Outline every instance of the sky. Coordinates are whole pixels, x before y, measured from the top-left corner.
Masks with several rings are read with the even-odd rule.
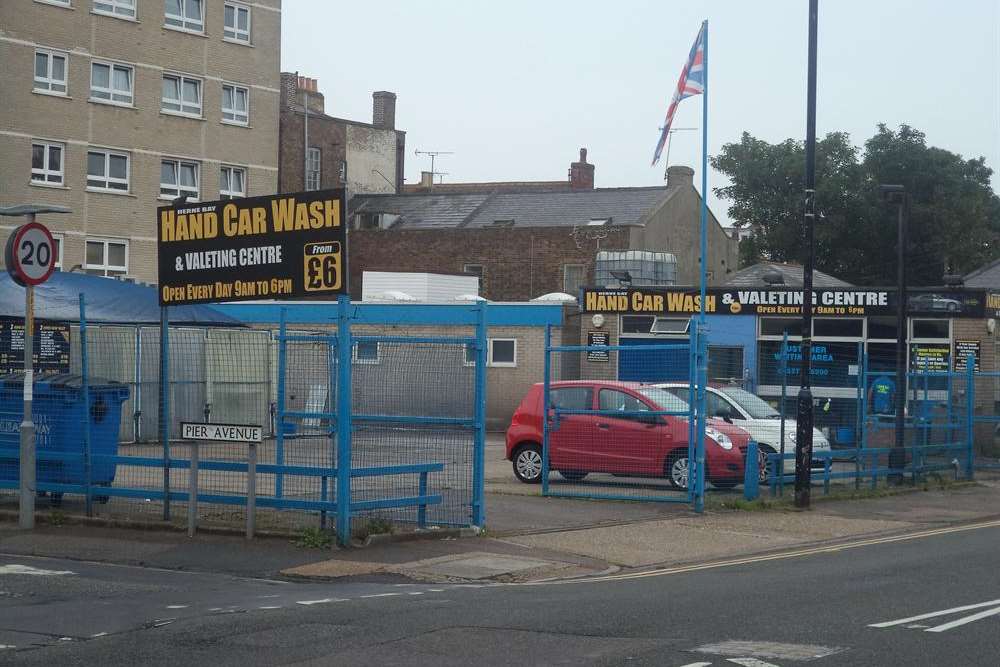
[[[370,122],[373,90],[390,90],[397,94],[396,128],[406,130],[406,183],[418,182],[431,161],[413,151],[454,151],[437,159],[435,168],[447,182],[511,180],[564,180],[581,147],[587,147],[598,187],[662,185],[664,168],[649,165],[669,100],[702,20],[709,20],[709,155],[717,154],[723,144],[738,141],[743,131],[771,142],[805,138],[806,102],[807,0],[677,0],[604,2],[549,0],[489,2],[477,0],[370,1],[284,0],[281,69],[317,79],[329,115]],[[845,130],[859,146],[875,132],[877,123],[908,124],[925,132],[928,143],[969,157],[985,156],[990,167],[1000,170],[1000,0],[819,0],[817,134]],[[673,134],[669,163],[693,166],[700,189],[702,96],[682,101],[673,126],[698,128]],[[727,204],[710,195],[709,206],[725,221]],[[709,169],[709,190],[726,184],[724,177]]]

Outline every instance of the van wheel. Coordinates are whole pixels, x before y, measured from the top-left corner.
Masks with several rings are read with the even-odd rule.
[[[542,453],[539,445],[533,443],[519,447],[515,455],[512,463],[514,474],[519,481],[529,484],[536,484],[541,482],[542,464]]]
[[[573,482],[578,482],[584,479],[588,474],[587,472],[573,471],[559,471],[561,476],[568,481]]]
[[[672,487],[679,490],[688,490],[689,476],[689,462],[688,455],[686,450],[680,450],[671,454],[667,459],[664,468],[664,473]]]

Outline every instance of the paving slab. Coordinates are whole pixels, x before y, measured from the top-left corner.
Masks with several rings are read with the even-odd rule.
[[[412,573],[459,579],[480,580],[532,570],[548,569],[557,564],[551,561],[480,552],[454,557],[446,557],[420,563],[411,563],[399,569]]]

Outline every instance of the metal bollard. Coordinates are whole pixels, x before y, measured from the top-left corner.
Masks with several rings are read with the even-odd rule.
[[[250,442],[249,446],[247,476],[246,536],[247,539],[253,539],[255,530],[256,492],[257,443]]]
[[[748,443],[745,462],[744,483],[744,498],[748,501],[753,501],[759,496],[759,463],[758,458],[759,446],[757,442],[751,439]]]
[[[419,474],[419,480],[418,495],[423,499],[427,494],[427,472],[425,470]],[[427,508],[426,501],[422,500],[421,504],[418,507],[418,528],[426,528],[426,512]]]
[[[194,537],[197,525],[198,499],[198,464],[199,450],[197,442],[190,442],[189,470],[188,495],[188,537]]]

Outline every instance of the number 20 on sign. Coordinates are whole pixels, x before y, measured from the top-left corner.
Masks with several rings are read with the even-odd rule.
[[[23,286],[34,286],[44,283],[52,274],[55,267],[57,251],[53,236],[45,226],[35,222],[30,222],[15,229],[8,239],[5,251],[5,261],[8,271],[15,282]]]
[[[308,243],[304,249],[304,283],[306,291],[326,291],[340,289],[342,280],[341,259],[341,245],[339,241]]]

